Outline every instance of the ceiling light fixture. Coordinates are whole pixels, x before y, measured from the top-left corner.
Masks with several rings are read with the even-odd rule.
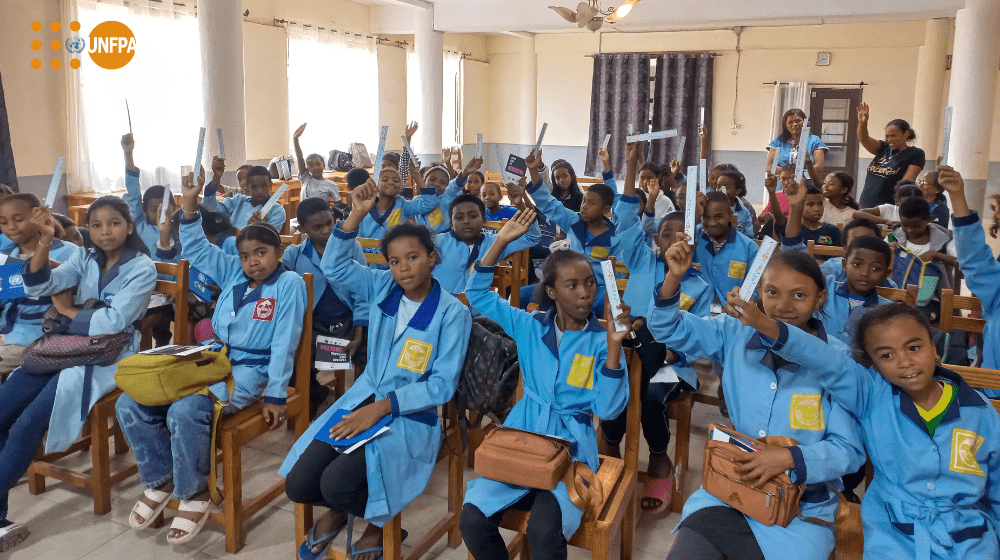
[[[636,4],[638,4],[640,0],[625,0],[607,19],[607,21],[612,22],[620,21],[630,13]]]
[[[616,9],[602,9],[599,0],[589,0],[579,3],[575,12],[568,8],[553,6],[549,7],[571,23],[575,23],[581,28],[585,27],[593,32],[601,28],[605,20],[612,22],[618,21],[625,17],[640,0],[626,0]]]

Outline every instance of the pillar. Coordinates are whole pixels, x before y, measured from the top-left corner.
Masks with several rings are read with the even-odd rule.
[[[432,4],[428,9],[414,10],[415,24],[414,50],[418,61],[421,89],[422,104],[418,132],[416,136],[414,149],[424,163],[440,161],[442,148],[443,78],[443,59],[444,55],[443,34],[434,30],[434,8]]]
[[[243,0],[213,0],[199,3],[198,10],[199,31],[201,46],[204,124],[207,129],[204,157],[202,163],[206,169],[207,180],[211,180],[210,169],[211,158],[217,153],[217,138],[216,129],[222,128],[227,165],[227,175],[246,162],[246,132],[244,86],[243,29]]]
[[[997,70],[1000,65],[1000,39],[996,32],[1000,27],[1000,3],[995,0],[966,0],[965,8],[957,12],[949,98],[948,105],[953,106],[953,115],[948,163],[960,171],[965,179],[968,202],[973,209],[983,211],[990,148],[997,80]]]
[[[928,162],[934,161],[940,155],[943,114],[942,107],[944,103],[943,95],[947,58],[947,50],[952,26],[951,19],[931,19],[926,24],[924,45],[919,48],[914,105],[913,128],[919,133],[919,144],[926,154]]]
[[[519,39],[520,73],[520,112],[521,116],[519,133],[520,143],[529,145],[533,147],[537,140],[537,136],[543,123],[537,119],[537,56],[535,50],[535,40],[532,36]],[[553,157],[549,156],[546,162],[551,162]]]

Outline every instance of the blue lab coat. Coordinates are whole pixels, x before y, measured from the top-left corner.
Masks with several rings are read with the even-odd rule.
[[[993,257],[993,253],[985,241],[985,232],[977,212],[972,212],[969,216],[958,218],[953,216],[954,234],[960,269],[965,276],[965,282],[972,293],[982,302],[983,318],[987,320],[983,334],[984,343],[982,368],[1000,369],[1000,263]]]
[[[145,315],[156,280],[155,263],[145,254],[126,248],[118,262],[102,274],[95,254],[86,249],[69,245],[73,253],[58,267],[51,270],[48,266],[29,274],[27,262],[22,275],[27,293],[30,297],[48,296],[77,286],[77,293],[74,297],[75,305],[80,306],[90,298],[98,299],[108,306],[98,309],[81,309],[69,325],[69,334],[90,336],[113,334],[132,331],[134,336],[118,357],[119,361],[138,351],[141,339],[139,320]],[[57,391],[45,446],[46,452],[58,452],[66,449],[75,442],[93,405],[103,396],[115,388],[114,375],[118,368],[116,363],[108,366],[76,366],[64,369],[59,374]]]
[[[393,417],[388,432],[364,445],[368,485],[368,498],[364,518],[381,527],[424,491],[436,463],[441,437],[437,407],[449,401],[454,394],[471,332],[471,315],[467,307],[440,287],[437,281],[401,334],[396,336],[396,317],[403,291],[388,271],[371,269],[349,258],[356,234],[335,229],[322,259],[322,268],[332,284],[350,292],[353,300],[369,302],[368,365],[354,383],[296,442],[278,472],[284,477],[336,410],[353,410],[372,395],[378,400],[389,398]]]
[[[497,232],[493,231],[484,231],[473,245],[469,245],[458,238],[452,230],[448,229],[444,234],[438,236],[436,241],[442,262],[434,267],[433,275],[441,284],[443,289],[453,294],[461,293],[466,288],[473,264],[479,260],[492,246],[496,242]],[[533,222],[526,233],[509,244],[502,253],[500,260],[506,259],[511,255],[519,251],[533,247],[537,243],[540,233],[537,223]]]
[[[555,310],[531,313],[514,308],[489,289],[494,274],[494,267],[482,267],[477,264],[465,292],[471,304],[498,323],[517,344],[524,394],[505,420],[503,425],[567,439],[572,443],[571,454],[596,472],[599,466],[596,434],[592,421],[592,413],[605,420],[617,418],[625,409],[629,396],[629,381],[623,352],[618,369],[607,369],[607,333],[592,314],[584,331],[565,331],[559,344],[556,339]],[[481,478],[468,482],[464,503],[474,504],[487,516],[508,508],[527,494],[530,489]],[[553,492],[560,506],[563,534],[568,541],[579,527],[583,512],[570,502],[565,485],[561,481]]]
[[[358,237],[381,239],[388,229],[407,220],[432,212],[439,205],[439,199],[433,187],[428,187],[421,190],[421,195],[415,196],[412,200],[408,200],[401,196],[396,196],[393,206],[385,212],[379,212],[377,202],[363,219],[359,227]]]
[[[4,335],[3,344],[27,346],[43,335],[42,320],[44,314],[52,305],[51,297],[45,296],[36,298],[26,297],[2,302],[2,315],[0,315],[0,334]],[[79,250],[78,246],[54,238],[49,251],[50,259],[61,263],[66,261]],[[12,249],[0,251],[7,257],[5,264],[21,263],[28,262],[20,257],[20,248],[15,244]]]
[[[733,288],[742,286],[746,274],[758,252],[759,247],[752,239],[739,233],[736,228],[730,227],[729,236],[720,251],[716,252],[714,243],[709,235],[703,230],[696,234],[696,248],[693,260],[701,264],[700,272],[702,276],[714,289],[719,300],[724,303],[727,295]]]
[[[307,303],[305,284],[299,275],[280,266],[254,290],[249,288],[250,279],[244,272],[239,257],[230,255],[208,241],[204,234],[200,212],[194,218],[181,220],[180,232],[184,258],[216,281],[222,289],[212,320],[212,326],[217,337],[228,345],[235,387],[227,412],[237,411],[253,403],[262,396],[267,404],[286,404],[288,383],[294,371],[295,354],[302,331],[302,323]],[[224,382],[209,387],[211,391],[225,401],[228,392]]]
[[[211,185],[206,185],[202,203],[207,210],[215,212],[222,211],[228,215],[233,226],[239,229],[246,227],[248,221],[254,212],[263,208],[264,204],[253,206],[251,202],[251,197],[238,193],[230,197],[226,197],[219,200],[216,188]],[[286,212],[280,203],[276,203],[270,208],[266,221],[280,233],[284,228],[286,221]]]
[[[452,201],[458,196],[464,193],[464,186],[467,182],[459,175],[450,181],[444,193],[437,196],[437,204],[429,213],[416,216],[416,222],[427,227],[437,233],[442,233],[446,231],[450,228],[450,206]],[[429,187],[424,191],[422,191],[423,195],[433,194],[437,191],[433,187]]]
[[[314,291],[312,304],[314,312],[314,320],[320,320],[325,323],[334,323],[343,321],[353,316],[353,326],[366,326],[368,315],[367,302],[356,304],[351,300],[349,290],[339,290],[327,280],[321,268],[321,256],[308,237],[303,243],[286,247],[283,257],[283,263],[292,270],[301,275],[311,272],[314,276]],[[360,246],[355,242],[350,247],[350,258],[363,265],[367,264]]]
[[[802,515],[833,521],[839,500],[827,485],[842,489],[840,476],[858,471],[865,459],[859,423],[824,390],[808,366],[781,360],[767,347],[765,337],[728,315],[700,318],[678,309],[679,294],[665,300],[656,298],[648,327],[656,339],[694,358],[709,358],[721,362],[726,372],[722,380],[731,419],[736,430],[751,437],[784,436],[795,438],[800,445],[790,447],[795,466],[791,473],[792,481],[806,484],[800,504]],[[753,519],[746,518],[765,557],[771,560],[826,560],[835,545],[833,528],[795,519],[787,527],[765,526]],[[701,508],[728,505],[701,488],[686,501],[682,514],[684,518]],[[841,362],[850,360],[849,348],[831,337],[829,347]],[[815,319],[810,320],[818,333],[817,344],[828,339],[823,324]]]
[[[738,232],[743,234],[751,239],[755,237],[753,219],[750,212],[739,199],[735,199],[732,209],[733,214],[737,217],[737,228]]]
[[[781,357],[802,363],[836,399],[861,420],[865,445],[875,470],[875,476],[862,501],[865,558],[908,559],[983,559],[1000,557],[998,526],[1000,522],[1000,414],[956,373],[938,366],[934,376],[955,386],[956,397],[931,437],[911,398],[897,387],[889,383],[873,368],[866,368],[842,355],[840,351],[795,328],[779,323],[781,334],[772,346]]]
[[[846,281],[837,281],[833,276],[826,276],[827,299],[822,308],[814,312],[813,316],[822,322],[828,333],[844,343],[848,346],[852,346],[852,338],[855,324],[863,312],[858,308],[851,309],[849,291]],[[866,310],[881,304],[890,302],[889,300],[879,295],[876,290],[872,290],[866,297],[864,303],[859,307]]]
[[[142,201],[142,193],[139,181],[139,169],[126,169],[125,181],[126,191],[122,197],[129,206],[135,225],[136,231],[147,247],[153,259],[160,262],[175,263],[180,260],[180,244],[175,240],[173,247],[166,251],[158,249],[158,242],[160,237],[158,225],[149,221],[144,213]],[[172,281],[173,277],[165,276],[162,278]]]

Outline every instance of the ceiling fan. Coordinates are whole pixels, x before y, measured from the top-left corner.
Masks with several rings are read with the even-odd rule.
[[[615,9],[610,8],[605,10],[601,8],[599,0],[588,0],[579,3],[575,12],[568,8],[553,6],[549,7],[571,23],[575,23],[581,28],[585,27],[592,31],[596,31],[602,27],[605,19],[610,22],[617,22],[626,16],[640,0],[626,0]]]

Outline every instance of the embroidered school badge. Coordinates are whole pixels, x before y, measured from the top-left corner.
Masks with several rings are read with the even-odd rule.
[[[392,211],[386,222],[387,227],[392,227],[399,224],[401,217],[401,209],[397,208]]]
[[[952,437],[950,470],[955,472],[981,476],[985,477],[985,474],[975,457],[978,450],[984,441],[984,438],[974,432],[954,427]]]
[[[272,321],[274,316],[276,305],[276,298],[262,298],[256,301],[252,318],[253,320],[264,321]]]
[[[580,388],[593,389],[593,371],[595,360],[595,356],[586,356],[579,354],[575,354],[567,380],[567,384]]]
[[[821,394],[793,394],[791,397],[790,408],[790,429],[801,430],[820,431],[825,429],[823,409],[822,410]]]
[[[686,310],[690,309],[693,304],[694,304],[696,300],[690,296],[683,293],[682,292],[680,296],[679,307],[680,310]]]
[[[433,345],[425,342],[409,338],[404,341],[403,348],[399,356],[397,363],[397,367],[421,374],[425,373],[427,365],[429,364]]]
[[[438,207],[428,214],[428,221],[431,226],[436,227],[444,221],[444,216],[439,207]]]
[[[746,267],[747,267],[746,263],[738,261],[731,261],[729,267],[728,276],[735,279],[743,279],[745,275]]]
[[[590,256],[591,258],[600,260],[607,259],[609,255],[609,249],[605,247],[601,246],[594,246],[591,251]]]

